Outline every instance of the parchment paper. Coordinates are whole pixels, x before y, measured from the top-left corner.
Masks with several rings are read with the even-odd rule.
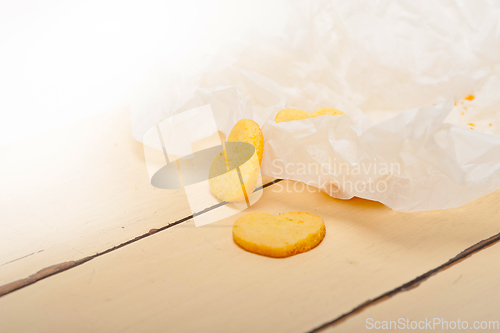
[[[347,199],[356,196],[378,201],[394,209],[405,211],[442,209],[457,207],[500,188],[500,1],[354,1],[289,1],[289,24],[283,34],[276,36],[249,35],[239,43],[227,46],[216,54],[205,54],[193,61],[201,68],[195,75],[173,74],[158,60],[131,98],[133,134],[140,142],[145,132],[159,121],[174,114],[207,104],[214,110],[218,128],[228,134],[235,122],[243,117],[253,119],[261,125],[265,140],[262,174],[279,178],[293,179],[318,187],[333,197]],[[311,112],[321,107],[334,107],[344,112],[346,116],[326,116],[278,124],[273,121],[275,116],[282,108],[296,108]]]

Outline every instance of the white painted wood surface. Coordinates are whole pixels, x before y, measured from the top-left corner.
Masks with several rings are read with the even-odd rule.
[[[123,108],[90,117],[82,121],[5,146],[0,147],[0,255],[0,286],[27,276],[48,266],[82,258],[113,247],[155,228],[161,227],[191,214],[184,191],[165,191],[154,188],[150,185],[144,161],[142,145],[132,138],[128,110]]]
[[[293,189],[294,182],[282,182],[266,188],[262,199],[248,210],[275,213],[299,210],[309,211],[322,216],[327,227],[327,234],[323,242],[313,251],[285,259],[274,259],[251,254],[237,247],[231,239],[231,226],[237,215],[199,229],[190,221],[168,229],[0,298],[0,311],[5,319],[1,322],[6,331],[79,332],[214,332],[227,331],[250,332],[301,332],[308,331],[345,313],[362,303],[398,286],[445,262],[466,248],[500,231],[498,220],[500,191],[457,209],[424,213],[397,213],[377,203],[359,199],[344,201],[333,199],[322,193],[296,192],[286,193],[286,187]]]
[[[321,331],[322,332],[364,332],[371,326],[373,331],[377,331],[375,325],[380,328],[384,325],[383,321],[388,321],[387,326],[391,328],[391,320],[393,329],[383,329],[384,332],[401,331],[393,328],[411,325],[429,325],[435,332],[446,331],[458,331],[460,326],[461,331],[494,332],[500,332],[500,244],[497,243],[467,258],[423,282],[417,287],[409,291],[400,293],[384,301],[368,307],[363,311]],[[458,324],[458,320],[468,322]],[[411,324],[413,320],[417,324]]]
[[[148,232],[152,229],[158,229],[192,214],[184,190],[159,190],[150,185],[141,144],[132,138],[129,112],[128,108],[118,108],[57,129],[28,138],[22,141],[0,147],[0,253],[0,286],[28,276],[49,266],[83,258],[107,250]],[[270,182],[273,178],[263,177],[263,183]]]
[[[245,212],[258,211],[273,213],[304,210],[320,215],[328,228],[325,240],[313,251],[285,259],[273,259],[245,252],[232,242],[231,227],[238,215],[196,229],[191,220],[157,233],[0,298],[0,332],[214,332],[227,331],[250,332],[305,332],[340,316],[366,301],[387,292],[444,263],[465,249],[500,232],[500,190],[457,209],[420,213],[395,212],[378,203],[359,199],[340,201],[299,183],[284,181],[266,188],[260,201]],[[101,114],[81,122],[0,148],[0,260],[0,285],[25,277],[45,267],[101,252],[155,229],[191,215],[184,193],[155,190],[149,183],[144,164],[141,145],[132,139],[127,109],[120,109]],[[489,286],[496,286],[498,275],[476,269],[471,276]],[[473,302],[476,287],[481,293],[480,285],[466,284],[468,299]],[[357,323],[352,330],[359,331]]]

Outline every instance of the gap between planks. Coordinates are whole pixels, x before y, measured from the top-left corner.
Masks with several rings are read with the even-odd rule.
[[[146,233],[99,253],[73,261],[69,261],[49,266],[23,279],[17,280],[7,284],[0,286],[0,297],[1,297],[35,283],[39,281],[77,266],[96,258],[116,250],[159,232],[167,229],[187,221],[193,218],[193,216],[197,216],[201,215],[228,203],[226,202],[222,202],[207,208],[199,212],[197,212],[157,229],[151,229]],[[265,184],[255,189],[254,192],[262,190],[267,187],[282,181],[282,179],[275,179],[275,180]],[[34,254],[33,253],[26,256],[12,260],[15,261]]]
[[[325,329],[334,327],[340,324],[352,316],[360,313],[368,307],[373,306],[390,298],[401,292],[409,291],[419,286],[423,282],[435,275],[466,259],[476,253],[500,242],[500,233],[481,241],[473,245],[462,251],[454,257],[449,260],[445,263],[427,272],[404,284],[380,295],[380,296],[362,303],[350,311],[306,333],[312,333],[321,332]]]

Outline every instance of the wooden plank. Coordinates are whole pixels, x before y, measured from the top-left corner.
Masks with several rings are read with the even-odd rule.
[[[28,276],[47,266],[78,259],[106,250],[155,228],[159,228],[191,214],[184,191],[168,191],[155,189],[150,185],[144,161],[142,145],[132,138],[128,108],[119,108],[0,148],[0,260],[0,285]]]
[[[383,332],[409,329],[404,327],[420,325],[438,331],[446,331],[462,329],[493,332],[500,331],[500,243],[496,243],[490,247],[482,250],[443,271],[438,273],[411,290],[399,293],[390,298],[368,307],[362,311],[345,319],[337,324],[328,327],[318,332],[360,332],[370,328],[374,330],[381,327],[385,324],[390,329],[384,329]]]
[[[238,215],[198,228],[190,220],[0,298],[3,331],[98,332],[154,332],[163,331],[186,332],[212,332],[227,331],[250,332],[302,332],[310,330],[347,312],[362,303],[398,286],[447,261],[471,245],[500,232],[498,223],[500,191],[456,209],[421,213],[403,213],[393,211],[378,203],[359,199],[344,201],[334,199],[309,187],[304,188],[298,183],[283,181],[265,189],[262,199],[248,210],[275,213],[302,210],[316,213],[324,218],[328,232],[323,242],[312,251],[285,259],[273,259],[245,252],[234,244],[231,235],[232,224]]]
[[[109,249],[142,235],[153,229],[158,229],[192,214],[184,190],[163,190],[154,188],[150,184],[145,163],[142,144],[132,139],[129,108],[118,108],[18,142],[0,147],[0,260],[0,286],[25,278],[49,266],[75,261]],[[263,182],[270,182],[273,178],[263,177]],[[207,203],[202,209],[209,207],[212,203]]]

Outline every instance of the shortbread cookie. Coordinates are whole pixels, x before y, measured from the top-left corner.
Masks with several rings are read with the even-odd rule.
[[[275,215],[264,213],[249,213],[238,218],[235,222],[233,228],[233,238],[235,243],[247,251],[271,257],[282,258],[305,252],[315,247],[322,241],[325,236],[326,232],[325,224],[319,216],[306,212],[291,212]]]
[[[228,202],[244,202],[249,195],[253,192],[256,187],[259,177],[259,163],[255,148],[251,144],[243,142],[227,142],[225,146],[226,147],[225,154],[222,152],[215,157],[209,171],[209,186],[214,195],[220,200]],[[224,155],[228,155],[226,160]]]
[[[312,113],[308,113],[308,112],[296,109],[283,109],[279,111],[275,118],[275,122],[277,123],[312,118],[324,115],[344,115],[343,112],[333,108],[320,108]]]
[[[276,123],[292,121],[293,120],[297,120],[306,119],[311,117],[311,114],[305,111],[297,109],[281,109],[283,110],[279,111],[275,118]]]
[[[231,202],[242,202],[246,200],[257,186],[260,172],[260,163],[262,158],[264,142],[262,133],[258,124],[252,120],[248,119],[242,119],[237,122],[232,129],[228,137],[228,141],[225,145],[225,151],[216,156],[210,168],[209,175],[209,186],[215,196],[222,201]]]
[[[345,113],[339,110],[332,108],[325,107],[317,110],[312,113],[311,117],[315,117],[323,115],[344,115]]]
[[[264,140],[263,135],[258,124],[254,121],[249,119],[241,119],[235,124],[230,133],[227,140],[229,142],[246,142],[252,144],[255,148],[257,153],[259,164],[261,163],[263,154]]]

